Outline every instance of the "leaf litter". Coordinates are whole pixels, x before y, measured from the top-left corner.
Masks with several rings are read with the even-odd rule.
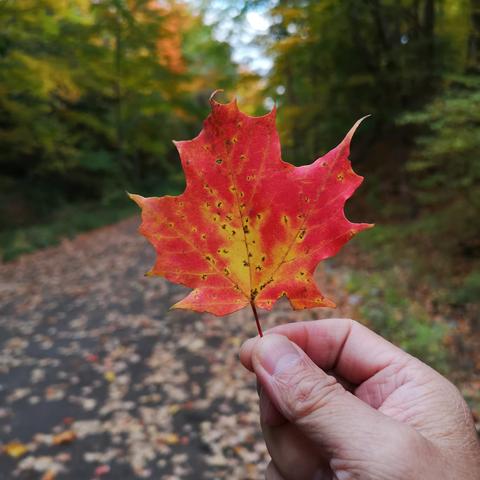
[[[268,455],[261,436],[258,419],[258,400],[253,377],[241,367],[237,356],[241,343],[256,332],[248,310],[234,313],[227,320],[208,314],[168,310],[170,305],[185,295],[186,289],[161,279],[147,279],[142,275],[154,256],[142,238],[136,234],[137,220],[129,220],[64,242],[59,246],[24,257],[15,262],[0,266],[0,393],[2,400],[0,411],[0,479],[139,479],[143,478],[184,479],[261,478],[268,462]],[[265,327],[293,318],[285,301],[264,319]],[[296,312],[300,318],[311,318],[309,312]]]
[[[187,290],[160,279],[147,279],[141,275],[152,261],[154,254],[136,233],[137,220],[128,220],[64,242],[61,246],[41,251],[0,267],[0,480],[123,479],[160,478],[168,480],[199,479],[262,479],[268,458],[258,423],[258,400],[253,376],[241,368],[237,355],[243,340],[257,333],[247,309],[223,318],[181,310],[169,311],[168,306],[184,297]],[[335,292],[338,305],[334,316],[354,316],[358,298],[348,294],[342,283],[348,279],[349,269],[336,264],[335,276],[327,262],[316,273],[327,295]],[[333,316],[330,309],[291,312],[286,300],[281,300],[272,312],[262,318],[265,328],[295,320],[305,320]],[[56,445],[54,439],[63,437],[69,440]]]

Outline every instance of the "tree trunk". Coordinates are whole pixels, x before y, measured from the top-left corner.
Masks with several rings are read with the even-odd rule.
[[[480,73],[480,0],[470,0],[471,8],[471,31],[468,42],[468,56],[467,71],[473,73]]]

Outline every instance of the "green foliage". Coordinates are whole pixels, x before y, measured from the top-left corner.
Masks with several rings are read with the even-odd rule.
[[[359,313],[362,319],[377,332],[413,355],[421,359],[439,371],[445,372],[448,364],[448,352],[443,342],[448,332],[444,324],[433,322],[431,316],[420,304],[413,300],[414,296],[406,289],[405,271],[397,267],[389,270],[378,270],[369,274],[353,272],[347,283],[349,294],[359,296]]]
[[[363,197],[363,212],[353,211],[352,218],[364,218],[365,209],[374,221],[383,225],[363,234],[358,240],[368,252],[374,252],[374,263],[387,270],[399,266],[409,272],[413,279],[430,287],[436,300],[448,297],[443,291],[462,287],[462,277],[478,269],[480,246],[480,158],[480,26],[478,20],[478,0],[365,1],[345,0],[283,0],[267,1],[257,0],[252,8],[272,6],[270,33],[259,40],[267,44],[275,62],[265,89],[279,105],[279,120],[286,159],[297,163],[307,161],[320,154],[361,116],[372,113],[352,147],[355,168],[366,176],[365,186],[358,194]]]
[[[350,127],[355,120],[366,114],[373,114],[368,128],[376,130],[376,135],[390,129],[397,114],[422,103],[431,95],[445,71],[458,67],[459,52],[464,46],[450,40],[466,33],[469,20],[468,9],[451,8],[453,3],[458,7],[466,1],[446,2],[446,6],[433,0],[397,1],[384,0],[361,2],[354,0],[331,0],[313,1],[277,0],[272,11],[272,26],[270,30],[270,51],[276,61],[269,79],[269,91],[282,108],[279,113],[282,118],[284,142],[288,145],[285,152],[290,160],[302,161],[320,153],[331,143],[339,140],[339,133]]]
[[[421,110],[403,115],[400,124],[414,124],[419,131],[414,149],[410,158],[406,164],[406,168],[411,178],[414,198],[418,205],[423,230],[429,229],[431,238],[441,238],[440,248],[451,253],[462,254],[473,259],[478,258],[475,253],[480,246],[480,225],[478,221],[478,213],[480,209],[480,75],[465,75],[448,81],[443,91]]]
[[[46,212],[41,221],[31,225],[10,228],[0,231],[0,260],[11,261],[23,254],[30,253],[40,249],[55,245],[65,238],[71,238],[80,233],[119,221],[136,213],[137,209],[131,201],[127,199],[126,192],[119,190],[112,190],[100,200],[95,202],[88,202],[64,204],[53,212]],[[178,195],[184,187],[182,178],[180,182],[173,177],[166,181],[154,176],[148,181],[144,182],[142,192],[149,195],[163,194],[168,195]]]
[[[471,304],[478,304],[480,297],[480,270],[473,270],[469,275],[464,278],[461,285],[454,290],[450,296],[450,300],[455,303],[460,305]]]
[[[85,203],[81,205],[68,205],[58,210],[44,223],[21,228],[10,229],[0,233],[0,258],[4,261],[10,261],[20,255],[57,244],[63,238],[73,238],[76,234],[116,222],[134,213],[134,208],[129,205],[117,204],[103,205]]]
[[[171,138],[187,138],[198,129],[202,116],[197,92],[218,87],[230,88],[236,77],[236,68],[230,60],[230,47],[215,40],[211,29],[179,2],[173,1],[159,3],[148,0],[111,0],[87,1],[26,0],[22,2],[0,1],[0,232],[45,221],[66,203],[99,202],[116,192],[139,188],[156,176],[156,181],[177,175],[179,163]],[[196,42],[200,45],[201,58],[191,61]]]
[[[417,138],[415,151],[406,168],[417,178],[418,198],[423,204],[431,205],[456,199],[460,189],[465,197],[465,201],[475,207],[480,207],[480,191],[478,187],[480,179],[480,76],[462,76],[448,82],[443,92],[434,99],[422,110],[406,114],[401,119],[400,124],[413,124],[420,127],[421,133]]]

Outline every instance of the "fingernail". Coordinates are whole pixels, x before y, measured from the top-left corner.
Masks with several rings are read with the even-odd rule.
[[[264,369],[271,375],[275,375],[281,373],[299,361],[300,356],[297,350],[291,342],[285,337],[280,335],[272,334],[263,337],[258,343],[258,348],[257,355],[260,362]]]

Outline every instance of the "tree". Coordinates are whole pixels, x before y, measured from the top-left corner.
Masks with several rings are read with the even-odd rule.
[[[414,194],[421,214],[428,219],[435,238],[443,237],[441,244],[471,257],[479,247],[480,230],[477,218],[480,211],[480,61],[479,49],[480,45],[480,1],[471,0],[468,12],[470,16],[469,34],[465,36],[463,74],[445,77],[443,87],[435,98],[423,108],[403,115],[399,123],[416,125],[417,135],[415,147],[406,165],[407,170],[411,173]]]
[[[171,140],[188,136],[199,126],[203,111],[199,108],[197,88],[211,91],[219,86],[230,86],[236,80],[236,68],[230,60],[230,46],[214,39],[212,31],[182,3],[172,0],[160,3],[152,0],[76,0],[72,1],[30,0],[19,2],[0,0],[0,187],[0,218],[2,226],[38,221],[64,203],[100,200],[124,194],[125,190],[146,182],[174,176],[180,167]],[[199,55],[194,56],[194,42],[201,40]]]
[[[398,1],[382,0],[370,0],[363,2],[351,0],[323,0],[319,1],[277,0],[271,14],[270,51],[275,60],[269,83],[269,92],[282,107],[284,143],[288,145],[286,152],[288,159],[296,161],[316,155],[337,139],[338,132],[342,131],[356,119],[366,114],[374,114],[369,123],[376,129],[376,136],[391,129],[397,114],[423,104],[435,92],[448,65],[448,59],[452,49],[447,41],[450,37],[444,26],[453,14],[441,0]]]

